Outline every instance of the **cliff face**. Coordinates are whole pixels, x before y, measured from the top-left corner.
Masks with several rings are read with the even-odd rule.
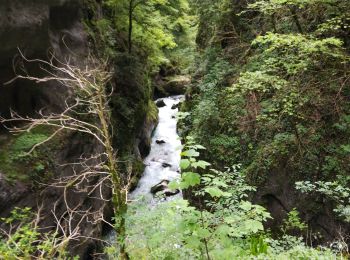
[[[1,41],[0,56],[0,84],[2,85],[0,89],[0,112],[2,116],[8,115],[10,107],[22,114],[31,114],[39,108],[47,105],[52,108],[59,107],[60,101],[62,97],[62,89],[52,84],[46,84],[46,86],[38,86],[32,82],[20,81],[16,81],[12,84],[8,85],[3,84],[10,80],[15,76],[14,69],[18,70],[20,66],[18,63],[19,49],[28,58],[38,58],[47,59],[50,52],[55,54],[60,60],[64,60],[70,57],[79,61],[86,52],[86,37],[81,21],[81,11],[78,1],[73,0],[65,1],[5,1],[1,1],[0,16],[0,37]],[[30,66],[25,69],[32,73],[36,73],[37,68]]]
[[[78,65],[85,63],[88,52],[88,39],[82,20],[84,16],[83,9],[87,8],[80,0],[30,0],[26,1],[18,0],[0,0],[0,116],[9,118],[11,109],[24,116],[28,115],[32,116],[40,109],[44,108],[48,111],[60,111],[64,100],[69,94],[62,85],[54,82],[39,84],[30,81],[20,80],[11,81],[17,74],[42,75],[43,71],[35,64],[22,63],[20,52],[28,59],[41,59],[46,60],[54,54],[58,60],[68,62]],[[17,140],[7,133],[6,129],[2,126],[0,133],[0,217],[7,216],[14,207],[31,207],[35,210],[41,204],[42,227],[47,227],[55,225],[55,220],[52,214],[53,207],[57,215],[64,214],[66,203],[62,189],[35,185],[29,180],[27,175],[39,173],[37,166],[41,164],[41,174],[49,184],[55,179],[74,174],[72,168],[60,165],[76,161],[82,154],[95,154],[101,149],[97,143],[79,135],[72,133],[66,135],[52,145],[48,145],[38,152],[39,156],[21,166],[22,162],[15,160],[16,168],[12,168],[7,159],[2,158],[4,153],[10,152]],[[156,123],[156,118],[147,116],[147,111],[149,107],[150,91],[134,79],[134,71],[127,69],[121,70],[126,62],[131,69],[134,63],[126,61],[123,57],[115,66],[116,73],[112,83],[116,90],[111,104],[117,128],[115,142],[115,148],[120,155],[133,159],[137,166],[133,174],[138,175],[142,170],[141,158],[147,154],[151,131]],[[101,195],[96,193],[78,192],[73,189],[66,192],[69,206],[73,208],[78,205],[85,209],[104,215],[107,219],[111,217],[113,211],[107,201],[92,199]],[[82,235],[86,237],[100,238],[105,230],[102,221],[96,221],[91,217],[87,217],[82,222],[80,230]],[[100,246],[95,240],[86,240],[71,244],[70,250],[72,255],[78,255],[86,260]],[[101,177],[96,177],[89,183],[82,183],[83,187],[99,182]],[[26,181],[16,177],[8,181],[9,171],[16,176],[25,177]],[[110,194],[110,189],[106,187],[103,191],[103,197],[108,198]],[[78,217],[72,224],[79,225]],[[128,113],[124,116],[123,109],[127,109]],[[138,75],[141,79],[145,75]]]

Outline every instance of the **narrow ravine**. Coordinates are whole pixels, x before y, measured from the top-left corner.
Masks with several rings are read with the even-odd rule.
[[[166,195],[173,195],[173,192],[166,188],[166,183],[180,177],[180,166],[179,168],[180,158],[181,144],[176,127],[177,124],[176,115],[178,111],[177,105],[184,96],[172,96],[163,99],[159,99],[155,102],[164,102],[160,108],[159,106],[159,122],[153,134],[150,154],[144,160],[146,167],[142,177],[139,182],[137,188],[128,196],[132,200],[136,200],[142,197],[151,203],[154,202],[154,194],[158,190]]]
[[[159,107],[159,122],[153,133],[150,154],[145,158],[144,163],[146,166],[143,174],[136,188],[129,194],[128,199],[131,203],[137,203],[141,201],[151,206],[152,208],[161,202],[180,197],[181,193],[177,191],[172,191],[167,188],[167,183],[177,178],[180,178],[181,142],[177,132],[177,122],[176,115],[178,111],[177,107],[183,98],[183,95],[173,96],[156,100],[155,102],[162,102],[164,106]],[[113,245],[117,239],[115,231],[113,230],[107,234],[104,239],[109,245]],[[156,187],[157,191],[153,192]]]

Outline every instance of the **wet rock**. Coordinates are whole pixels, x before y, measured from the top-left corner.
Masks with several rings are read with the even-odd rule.
[[[181,95],[185,93],[188,85],[190,84],[191,80],[191,78],[187,75],[175,75],[177,76],[166,77],[165,79],[165,83],[162,87],[166,94],[167,93],[171,95]]]
[[[177,103],[177,104],[172,105],[171,109],[175,110],[175,109],[179,108],[180,104],[181,103]]]
[[[167,197],[173,196],[179,193],[180,192],[178,189],[174,190],[169,189],[168,184],[169,186],[169,180],[164,180],[162,181],[151,188],[151,193],[154,195],[163,195]]]
[[[173,165],[166,163],[162,163],[162,167],[167,168],[167,167],[171,167]]]
[[[156,102],[156,106],[159,108],[167,106],[166,105],[163,99],[159,100]]]
[[[0,212],[3,212],[13,205],[12,204],[25,197],[29,194],[30,194],[30,190],[28,186],[27,186],[23,183],[16,181],[15,183],[11,184],[6,181],[6,179],[5,175],[0,172]]]
[[[172,119],[175,119],[176,117],[177,116],[172,116]]]
[[[168,180],[164,180],[159,183],[155,185],[151,188],[151,193],[154,194],[159,193],[157,192],[163,191],[167,189],[168,189],[169,180],[168,182]]]
[[[163,140],[156,140],[157,145],[158,144],[162,144],[167,143]]]
[[[165,189],[163,192],[164,195],[168,197],[173,196],[179,193],[180,192],[177,188],[176,190]]]
[[[140,158],[144,158],[150,153],[152,140],[152,134],[158,122],[158,115],[156,118],[148,119],[145,120],[136,140],[134,149],[136,154],[140,153],[139,154]]]

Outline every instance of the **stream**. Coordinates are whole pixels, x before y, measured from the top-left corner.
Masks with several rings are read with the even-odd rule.
[[[179,103],[184,96],[172,96],[155,101],[157,102],[163,100],[165,104],[165,106],[159,108],[159,122],[153,134],[150,154],[145,158],[144,163],[146,166],[143,175],[139,181],[137,188],[133,192],[129,194],[129,198],[132,200],[136,199],[142,196],[151,203],[155,201],[153,194],[151,192],[152,187],[165,180],[170,181],[180,177],[180,160],[181,142],[178,135],[176,126],[177,124],[176,115],[179,109],[172,107]]]
[[[175,179],[180,178],[181,142],[177,132],[177,122],[176,115],[179,109],[172,107],[179,103],[183,98],[182,94],[179,96],[173,96],[156,100],[155,103],[163,99],[165,106],[159,108],[159,122],[153,133],[150,154],[144,159],[145,169],[143,174],[139,181],[137,186],[134,191],[129,194],[128,200],[135,202],[140,201],[149,205],[153,208],[159,203],[181,197],[182,193],[172,194],[169,196],[163,196],[159,197],[151,192],[151,188],[164,181],[171,181]],[[113,244],[116,239],[116,235],[115,231],[111,231],[105,238],[106,243]],[[164,191],[172,192],[165,187]]]

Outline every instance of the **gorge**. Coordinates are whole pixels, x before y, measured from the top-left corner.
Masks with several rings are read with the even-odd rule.
[[[350,209],[350,77],[350,11],[350,2],[338,0],[90,0],[0,0],[0,259],[312,259],[349,259]]]

